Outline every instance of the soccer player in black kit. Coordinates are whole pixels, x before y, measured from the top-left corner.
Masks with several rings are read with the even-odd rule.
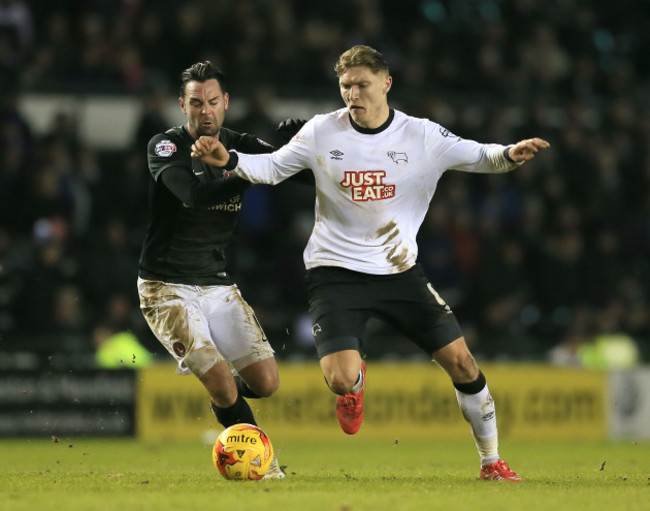
[[[219,422],[225,427],[238,423],[257,424],[246,398],[269,397],[279,386],[278,370],[273,351],[251,307],[246,303],[228,271],[227,256],[235,230],[244,191],[250,186],[249,182],[191,157],[191,145],[200,135],[218,136],[225,147],[249,153],[265,153],[275,150],[272,146],[251,134],[241,134],[222,127],[229,100],[222,72],[208,60],[193,65],[181,73],[180,107],[187,117],[187,124],[153,136],[148,145],[148,166],[153,178],[150,193],[150,219],[139,260],[138,290],[142,312],[153,333],[178,363],[177,373],[195,375],[208,390],[212,408]],[[266,478],[283,478],[284,474],[275,458]],[[281,125],[290,136],[299,129],[290,123]],[[237,371],[233,376],[230,365]]]

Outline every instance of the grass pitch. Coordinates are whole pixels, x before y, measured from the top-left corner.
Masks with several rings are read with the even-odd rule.
[[[501,440],[501,454],[524,479],[522,484],[487,482],[478,480],[478,459],[469,433],[466,441],[427,440],[403,438],[349,437],[334,433],[324,438],[308,439],[277,435],[272,439],[282,465],[286,465],[287,479],[252,482],[234,482],[223,480],[211,464],[211,446],[198,441],[151,443],[132,439],[124,440],[76,438],[16,440],[0,440],[0,511],[63,510],[105,511],[118,510],[152,511],[257,509],[261,510],[398,511],[438,509],[471,510],[483,509],[559,511],[564,510],[650,510],[650,443],[551,441],[518,442]]]

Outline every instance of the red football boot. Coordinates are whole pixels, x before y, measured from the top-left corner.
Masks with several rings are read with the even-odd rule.
[[[338,396],[336,404],[336,413],[341,429],[346,433],[351,435],[356,433],[360,429],[363,418],[363,397],[365,385],[366,371],[366,367],[365,362],[362,362],[361,367],[363,378],[363,384],[362,388],[358,394],[347,394]]]
[[[497,462],[487,465],[482,466],[480,472],[480,478],[484,480],[506,481],[521,482],[521,478],[513,471],[510,468],[506,462],[500,459]]]

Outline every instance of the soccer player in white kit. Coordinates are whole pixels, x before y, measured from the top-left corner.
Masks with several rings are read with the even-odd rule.
[[[223,167],[254,183],[276,184],[307,168],[313,169],[316,185],[315,224],[304,253],[314,338],[322,370],[329,388],[337,394],[337,416],[342,429],[350,435],[357,432],[362,423],[365,364],[361,355],[361,339],[368,319],[373,316],[385,319],[433,357],[451,378],[463,416],[469,422],[481,460],[480,479],[518,482],[522,480],[499,456],[495,408],[485,378],[469,350],[453,312],[428,281],[416,259],[418,251],[416,237],[442,174],[449,169],[480,173],[508,173],[550,145],[537,137],[506,146],[462,139],[429,119],[417,119],[389,107],[387,97],[393,82],[384,56],[371,47],[358,45],[341,54],[335,66],[341,95],[347,107],[310,119],[287,145],[270,154],[252,155],[227,150],[213,137],[200,137],[192,147],[192,156]]]

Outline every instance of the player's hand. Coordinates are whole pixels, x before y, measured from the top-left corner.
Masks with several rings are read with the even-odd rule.
[[[230,155],[221,142],[216,137],[204,136],[200,136],[191,147],[191,156],[194,158],[198,158],[210,165],[221,167],[225,167],[229,160]]]
[[[546,149],[550,147],[550,143],[540,138],[533,138],[520,141],[509,149],[508,155],[514,162],[521,162],[530,160],[534,158],[540,150]]]
[[[304,125],[307,121],[303,119],[295,119],[289,118],[277,124],[278,126],[275,131],[280,141],[283,145],[289,142],[298,132]]]

